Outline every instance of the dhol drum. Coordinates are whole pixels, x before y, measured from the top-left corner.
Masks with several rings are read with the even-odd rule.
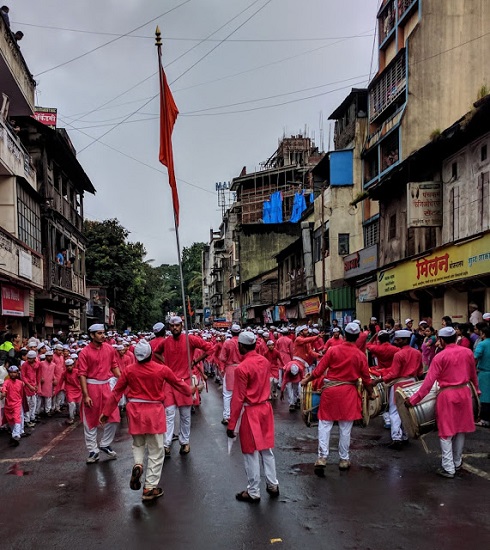
[[[435,383],[430,391],[422,401],[415,406],[407,408],[404,403],[405,399],[415,394],[419,389],[424,381],[419,381],[402,387],[398,387],[395,392],[395,402],[404,428],[409,437],[413,438],[417,438],[424,434],[436,429],[435,409],[437,395],[439,391],[439,386],[437,382]],[[473,408],[475,419],[479,414],[480,407],[478,395],[472,383],[469,383],[473,401]]]
[[[381,382],[373,386],[373,399],[369,400],[367,404],[369,417],[373,418],[387,411],[389,407],[389,394],[388,389],[384,383]],[[372,380],[377,377],[372,376]]]
[[[302,417],[305,423],[308,427],[317,426],[318,424],[318,410],[320,402],[321,392],[313,390],[312,383],[310,382],[302,388],[301,411]]]

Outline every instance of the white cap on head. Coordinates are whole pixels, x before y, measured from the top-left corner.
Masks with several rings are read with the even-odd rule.
[[[408,330],[397,330],[399,331],[395,331],[395,338],[411,338],[412,334],[412,332]]]
[[[411,322],[413,323],[413,319],[409,318],[405,319],[405,324],[407,324]]]
[[[28,348],[35,347],[37,350],[38,344],[35,340],[31,340],[33,341],[29,341],[27,345]]]
[[[46,344],[42,342],[37,346],[38,351],[39,350],[46,346]]]
[[[232,324],[232,325],[230,330],[235,333],[239,333],[241,330],[241,326],[236,323]]]
[[[72,353],[70,356],[71,359],[78,359],[78,357],[77,353]]]
[[[52,356],[54,353],[52,349],[47,349],[45,353],[45,356]]]
[[[163,330],[164,328],[164,324],[161,322],[157,322],[153,327],[153,332],[156,333],[157,333]]]
[[[295,363],[293,363],[290,368],[290,371],[293,376],[296,376],[299,372],[299,366]]]
[[[32,359],[37,357],[37,352],[33,350],[29,350],[27,354],[27,359]]]
[[[183,322],[181,317],[179,316],[172,316],[169,321],[169,324],[175,325],[178,324],[182,324]]]
[[[284,328],[281,330],[282,334],[289,334],[289,329],[285,327],[286,328]]]
[[[429,326],[428,325],[427,321],[423,320],[422,319],[419,323],[419,326],[425,325]]]
[[[454,335],[456,333],[454,328],[452,327],[443,327],[438,331],[438,335],[441,337],[450,337]]]
[[[257,332],[259,335],[263,335],[264,333],[263,329],[258,329]]]
[[[268,340],[267,342],[267,346],[273,345],[276,343],[272,340]]]
[[[268,331],[264,331],[263,334],[264,338],[268,338],[270,336],[270,332]]]
[[[357,319],[356,319],[352,322],[358,324],[360,327],[361,325],[361,321]]]
[[[369,320],[373,321],[377,321],[377,318],[375,317],[371,317],[371,319]]]
[[[334,328],[333,328],[332,332],[335,333],[340,333],[340,328],[336,327]]]
[[[72,359],[68,359],[65,361],[65,365],[68,366],[72,366],[74,364],[74,360]]]
[[[318,335],[319,334],[319,330],[315,328],[314,329],[313,327],[312,332],[314,335]]]
[[[103,324],[93,324],[88,328],[88,332],[90,333],[102,331],[105,331],[105,328]]]
[[[8,372],[18,372],[19,370],[19,368],[17,366],[13,365],[8,368]]]
[[[358,324],[355,320],[354,322],[348,323],[345,328],[345,331],[350,334],[359,334],[360,332],[360,324]]]
[[[474,302],[470,302],[469,304],[469,308],[470,307],[478,309],[478,305]]]
[[[151,355],[152,351],[150,344],[145,340],[142,340],[136,344],[134,351],[135,356],[138,361],[142,361],[147,358]]]
[[[249,331],[244,331],[246,332],[241,332],[239,336],[238,337],[238,342],[243,344],[246,345],[252,345],[256,343],[256,337],[253,333]]]
[[[490,313],[484,313],[483,316],[482,316],[485,321],[490,321]]]
[[[115,346],[115,349],[118,351],[124,350],[125,348],[125,346],[121,344],[119,344]]]
[[[64,346],[60,344],[56,344],[54,348],[57,350],[61,351],[65,348],[62,347]]]
[[[381,336],[388,334],[388,331],[383,329],[381,330],[377,333],[379,338],[380,335]]]
[[[302,325],[301,327],[300,325],[299,332],[305,331],[303,330],[307,330],[310,328],[306,325]]]

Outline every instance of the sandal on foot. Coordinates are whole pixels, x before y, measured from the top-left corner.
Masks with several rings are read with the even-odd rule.
[[[156,499],[163,496],[164,492],[162,488],[158,487],[150,489],[145,488],[143,491],[142,500],[144,501],[148,501]]]
[[[139,490],[141,487],[141,483],[140,479],[143,472],[143,468],[141,464],[137,464],[135,465],[134,465],[132,470],[130,482],[130,488],[133,490]]]
[[[251,497],[247,491],[243,491],[238,493],[235,495],[237,501],[252,503],[256,503],[260,502],[260,497]]]

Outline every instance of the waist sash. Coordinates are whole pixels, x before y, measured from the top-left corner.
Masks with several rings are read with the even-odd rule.
[[[87,384],[101,385],[109,383],[109,379],[107,380],[100,380],[88,378],[86,380]]]

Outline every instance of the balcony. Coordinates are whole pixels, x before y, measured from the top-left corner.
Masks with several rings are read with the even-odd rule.
[[[51,207],[60,214],[68,221],[77,229],[81,232],[83,229],[83,219],[77,211],[67,200],[62,197],[59,193],[55,192],[52,198],[51,203]]]
[[[34,100],[35,82],[30,72],[10,29],[7,27],[2,17],[0,19],[0,92],[4,93],[9,97],[10,103],[10,112],[12,116],[26,115],[27,116],[32,114],[34,110]]]
[[[411,8],[416,6],[418,2],[418,0],[398,0],[397,2],[398,14],[397,18],[399,22]]]
[[[24,177],[29,184],[35,189],[37,188],[35,171],[32,165],[32,161],[30,156],[15,133],[11,130],[4,120],[0,120],[0,175],[12,175]]]
[[[383,71],[372,88],[369,93],[369,101],[370,123],[375,120],[391,106],[396,103],[397,99],[401,97],[404,93],[406,89],[406,61],[404,51],[392,64]]]
[[[395,6],[395,0],[390,0],[383,6],[382,11],[379,16],[379,42],[381,45],[395,27],[395,17],[396,13]]]
[[[280,299],[285,299],[302,294],[306,294],[306,282],[304,270],[295,274],[294,278],[290,278],[290,280],[286,282],[282,285]]]
[[[34,253],[22,244],[19,240],[14,238],[10,233],[0,227],[0,255],[1,259],[0,266],[0,271],[14,281],[18,280],[29,281],[31,285],[42,289],[43,285],[43,261],[41,256]]]

